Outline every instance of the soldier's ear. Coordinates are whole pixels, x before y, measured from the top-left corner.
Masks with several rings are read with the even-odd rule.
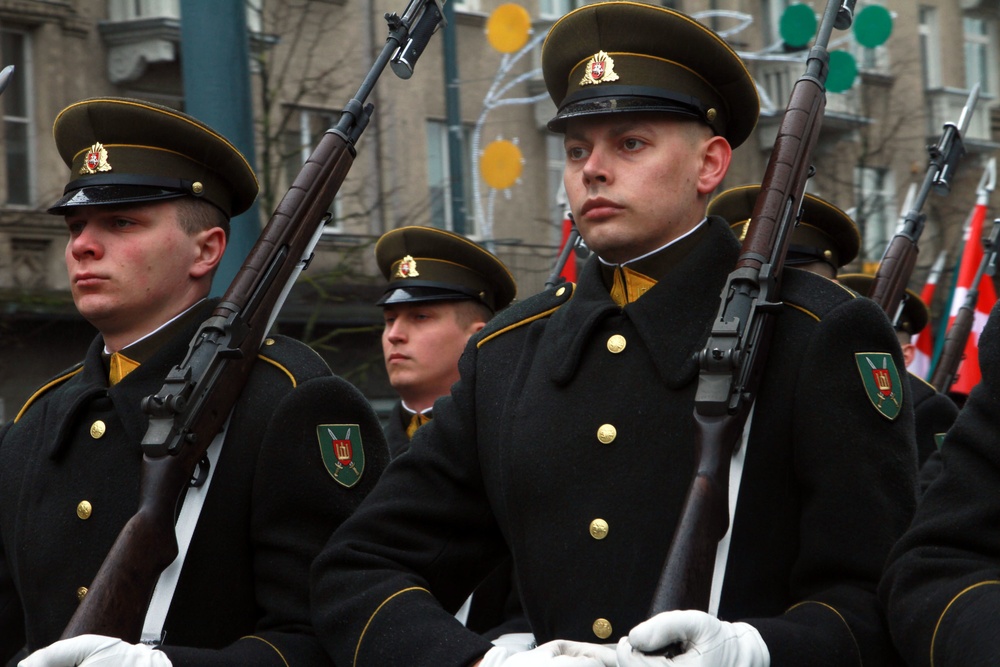
[[[698,193],[704,196],[710,195],[719,186],[726,174],[730,165],[732,156],[732,149],[728,141],[722,137],[716,135],[708,139],[702,146],[702,160],[697,185]]]
[[[197,232],[194,237],[196,251],[195,258],[189,271],[191,277],[197,279],[211,274],[220,262],[226,247],[226,236],[224,230],[218,226]]]

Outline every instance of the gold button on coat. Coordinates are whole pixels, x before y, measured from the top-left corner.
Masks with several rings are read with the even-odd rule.
[[[612,354],[617,354],[623,351],[626,346],[626,341],[625,337],[619,334],[615,334],[610,337],[607,342],[607,348]]]
[[[592,627],[593,631],[596,636],[601,639],[606,639],[610,637],[613,630],[610,622],[603,618],[599,618],[594,621]]]
[[[591,536],[597,540],[602,540],[607,536],[609,529],[609,525],[604,519],[597,518],[590,523],[589,530]]]
[[[97,420],[91,425],[90,430],[90,434],[92,438],[97,439],[101,438],[106,432],[106,427],[105,423],[101,420]]]
[[[78,601],[82,601],[88,592],[88,588],[82,586],[77,589],[76,593]]]
[[[597,437],[600,442],[604,444],[609,444],[613,442],[617,435],[617,430],[612,424],[605,424],[600,426],[597,432]]]
[[[89,519],[92,513],[92,506],[89,501],[83,500],[78,504],[77,509],[77,514],[80,519],[84,520]]]

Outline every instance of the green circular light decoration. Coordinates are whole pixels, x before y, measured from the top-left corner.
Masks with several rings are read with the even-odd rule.
[[[858,74],[858,69],[854,58],[848,51],[836,50],[829,53],[829,71],[826,83],[827,92],[840,93],[851,88]]]
[[[884,7],[877,5],[869,5],[860,11],[854,19],[853,29],[855,37],[858,43],[868,48],[874,48],[885,43],[891,34],[893,26],[890,12]]]
[[[807,45],[814,35],[817,28],[817,19],[813,9],[805,4],[792,4],[785,9],[780,18],[779,27],[779,32],[782,39],[789,47],[803,47]]]

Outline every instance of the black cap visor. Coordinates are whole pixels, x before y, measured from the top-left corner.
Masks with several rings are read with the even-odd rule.
[[[443,301],[468,300],[472,299],[479,300],[478,295],[458,291],[454,289],[428,286],[411,285],[403,287],[390,287],[375,304],[379,306],[383,306],[404,303]]]
[[[81,206],[112,206],[170,199],[192,194],[192,182],[175,179],[161,179],[152,177],[117,175],[109,178],[103,174],[78,179],[68,184],[64,190],[64,195],[46,210],[52,214],[61,215],[66,213],[69,209]]]
[[[707,124],[706,115],[697,99],[689,96],[680,95],[671,99],[662,94],[650,95],[643,92],[653,92],[646,88],[618,86],[604,88],[605,95],[595,96],[589,91],[582,91],[567,98],[555,117],[547,123],[548,130],[555,132],[565,132],[566,122],[570,118],[626,112],[659,112],[687,117]]]

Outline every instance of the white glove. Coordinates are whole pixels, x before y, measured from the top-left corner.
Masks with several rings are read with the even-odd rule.
[[[116,638],[97,635],[82,635],[77,637],[58,641],[47,647],[37,651],[18,663],[18,667],[171,667],[172,663],[164,653],[142,644],[130,644]]]
[[[619,667],[769,667],[770,661],[769,651],[758,631],[750,624],[725,622],[701,611],[685,610],[664,612],[636,626],[618,645],[617,655]],[[654,654],[673,644],[679,644],[684,653],[672,658]]]
[[[529,632],[523,632],[521,633],[507,633],[492,640],[492,644],[506,649],[510,653],[520,652],[534,649],[537,645],[533,633]]]
[[[495,646],[484,655],[479,664],[481,667],[617,667],[617,661],[615,645],[602,645],[562,640],[554,640],[528,651],[512,651],[502,646]]]

